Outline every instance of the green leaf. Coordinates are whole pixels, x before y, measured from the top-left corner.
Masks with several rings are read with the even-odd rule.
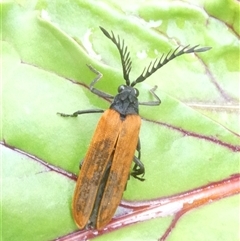
[[[194,54],[187,54],[173,60],[142,83],[136,86],[140,92],[139,101],[154,100],[149,92],[153,86],[158,85],[156,93],[162,101],[161,106],[139,106],[142,123],[140,135],[142,154],[141,158],[146,170],[144,183],[131,178],[123,197],[125,204],[133,210],[132,216],[136,218],[127,225],[130,211],[118,210],[119,219],[115,218],[104,231],[97,232],[85,231],[89,237],[97,236],[96,240],[221,240],[238,240],[239,218],[239,189],[234,186],[239,176],[239,71],[239,3],[233,0],[223,1],[172,1],[109,1],[38,1],[1,2],[1,20],[2,97],[1,134],[2,172],[1,210],[2,218],[2,240],[57,240],[77,240],[78,231],[71,214],[71,201],[80,162],[84,157],[96,125],[102,114],[84,115],[74,118],[61,118],[56,112],[72,113],[77,110],[96,109],[107,109],[111,103],[90,92],[89,85],[95,76],[85,64],[90,64],[103,74],[103,78],[94,86],[102,91],[115,95],[120,84],[124,84],[119,53],[113,43],[101,33],[99,25],[121,37],[128,47],[133,62],[130,77],[132,81],[139,76],[149,63],[179,46],[196,45],[213,47],[210,51]],[[205,195],[204,187],[217,191],[218,185],[223,185],[227,194],[220,189],[215,197]],[[193,195],[195,201],[180,205],[181,197],[185,195]],[[143,219],[146,205],[153,209]],[[162,216],[153,208],[154,204],[162,210]],[[167,211],[171,204],[177,205],[177,209]],[[204,194],[204,199],[199,198],[196,193]],[[121,225],[113,226],[119,221]],[[171,233],[167,231],[172,227]]]

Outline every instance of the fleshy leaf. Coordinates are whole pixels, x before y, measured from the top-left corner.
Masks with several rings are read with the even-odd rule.
[[[2,105],[1,123],[2,183],[1,207],[3,240],[35,240],[83,240],[94,237],[98,240],[217,240],[223,241],[238,240],[239,218],[239,184],[239,112],[239,1],[194,1],[147,1],[143,2],[135,1],[63,1],[39,1],[1,2],[1,13]],[[117,94],[117,87],[123,83],[121,60],[116,47],[102,34],[99,25],[123,38],[131,53],[132,69],[129,75],[131,81],[135,80],[149,63],[179,46],[190,46],[213,47],[208,52],[189,54],[176,58],[137,86],[140,92],[139,101],[153,100],[149,91],[153,86],[158,85],[156,93],[162,101],[161,105],[156,107],[140,106],[142,125],[140,134],[142,155],[141,159],[145,166],[146,171],[144,183],[131,178],[124,193],[122,203],[111,223],[104,230],[97,232],[89,230],[79,231],[72,218],[71,209],[72,194],[79,169],[79,162],[83,159],[95,127],[101,114],[83,115],[76,118],[61,118],[56,112],[72,113],[77,110],[90,109],[107,109],[110,103],[90,92],[89,85],[95,76],[86,65],[90,64],[103,73],[103,78],[94,87],[113,95]]]

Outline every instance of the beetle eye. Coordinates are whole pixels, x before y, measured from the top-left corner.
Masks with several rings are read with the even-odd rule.
[[[122,92],[125,88],[125,86],[124,85],[120,85],[118,88],[118,93]]]
[[[137,97],[139,96],[139,92],[138,89],[134,88],[136,98]]]

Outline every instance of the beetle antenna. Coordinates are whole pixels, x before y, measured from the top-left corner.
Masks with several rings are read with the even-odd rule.
[[[198,48],[199,45],[197,45],[191,48],[189,48],[189,44],[188,46],[185,46],[182,50],[178,51],[180,47],[180,46],[176,48],[173,52],[169,51],[167,55],[164,58],[164,54],[162,55],[160,59],[156,59],[154,62],[150,62],[150,63],[147,69],[145,67],[142,73],[136,80],[132,82],[131,86],[133,86],[140,82],[144,81],[146,79],[150,76],[156,71],[173,59],[184,54],[191,53],[202,52],[207,51],[212,48],[210,47],[206,47]]]
[[[124,40],[121,41],[119,36],[119,34],[117,40],[116,38],[112,31],[111,32],[111,36],[110,33],[106,31],[103,27],[100,27],[105,36],[112,40],[112,41],[117,47],[119,51],[121,58],[122,67],[123,71],[123,76],[126,81],[126,85],[128,86],[130,85],[129,74],[131,70],[131,66],[132,62],[130,58],[130,53],[124,43]]]

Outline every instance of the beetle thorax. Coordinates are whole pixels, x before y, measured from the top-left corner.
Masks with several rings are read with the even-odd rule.
[[[116,95],[114,99],[112,104],[111,104],[110,108],[115,110],[121,114],[121,115],[138,114],[138,98],[137,100],[138,93],[137,89],[134,88],[130,86],[123,85],[118,88],[119,94]]]

